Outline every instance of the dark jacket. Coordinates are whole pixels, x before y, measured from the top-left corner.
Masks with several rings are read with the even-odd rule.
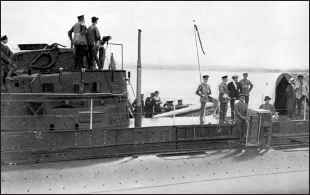
[[[89,26],[89,27],[87,31],[87,41],[88,45],[93,45],[99,41],[100,41],[100,33],[97,26],[96,25],[93,25]]]
[[[147,108],[155,106],[155,99],[154,101],[153,97],[147,97],[145,101],[145,107],[147,107]]]
[[[245,122],[247,118],[248,107],[247,104],[239,101],[239,102],[235,104],[235,111],[237,118],[236,116],[236,121],[241,121]]]
[[[156,102],[154,98],[152,97],[147,97],[145,101],[145,116],[146,118],[150,118],[153,117],[153,107],[155,106],[155,102]]]
[[[9,64],[9,60],[12,56],[13,54],[9,48],[9,47],[1,43],[1,65],[7,65]]]
[[[236,88],[234,85],[233,81],[231,82],[227,85],[228,91],[229,94],[228,94],[230,98],[234,98],[239,99],[239,97],[241,90],[241,85],[238,81],[237,83],[236,81],[237,89]]]
[[[145,101],[141,99],[141,101],[142,113],[146,112],[145,111],[144,108],[145,110],[144,102]],[[134,111],[137,109],[135,108],[137,104],[137,100],[136,98],[132,104],[133,108],[134,106]]]

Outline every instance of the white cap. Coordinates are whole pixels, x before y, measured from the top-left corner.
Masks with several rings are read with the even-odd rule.
[[[289,79],[289,82],[292,83],[295,81],[295,78],[293,77]]]

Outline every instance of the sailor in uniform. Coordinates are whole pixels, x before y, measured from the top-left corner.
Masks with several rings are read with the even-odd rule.
[[[222,82],[219,86],[219,92],[220,110],[220,122],[224,123],[228,122],[226,120],[226,116],[228,108],[228,105],[227,105],[230,99],[230,97],[228,96],[227,79],[228,76],[226,75],[222,77]]]
[[[196,91],[196,93],[199,97],[200,96],[201,107],[200,110],[200,123],[203,124],[204,122],[203,116],[204,116],[206,102],[209,102],[209,95],[211,94],[211,90],[209,85],[207,84],[209,76],[208,75],[204,75],[203,77],[203,81],[198,87]]]
[[[75,67],[76,69],[85,68],[84,63],[84,56],[86,56],[87,48],[86,33],[87,35],[87,28],[85,24],[85,22],[84,15],[83,15],[76,17],[78,18],[78,22],[68,31],[68,35],[70,40],[74,46],[76,55],[76,62]],[[72,38],[72,33],[74,33],[74,38]]]
[[[1,88],[2,90],[6,90],[6,88],[4,84],[4,78],[5,74],[9,68],[9,70],[6,79],[7,80],[13,80],[12,75],[17,69],[17,65],[13,63],[11,57],[12,59],[13,54],[7,45],[6,45],[8,41],[8,37],[5,35],[3,36],[1,36]]]
[[[88,61],[88,65],[89,69],[94,69],[94,60],[95,60],[100,70],[102,69],[101,65],[97,56],[96,48],[95,48],[99,43],[101,36],[100,38],[100,33],[97,26],[96,25],[99,18],[98,18],[94,16],[94,17],[91,18],[92,23],[87,30],[87,34],[88,52],[88,57],[89,57]]]

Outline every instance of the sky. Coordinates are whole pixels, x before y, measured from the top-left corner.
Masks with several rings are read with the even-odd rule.
[[[17,44],[44,43],[59,43],[70,47],[70,42],[67,33],[72,26],[77,22],[77,15],[84,15],[87,26],[91,25],[91,17],[95,16],[99,18],[97,25],[102,36],[112,36],[111,42],[123,44],[124,48],[124,65],[136,65],[138,57],[138,29],[142,29],[141,40],[141,56],[142,66],[172,66],[185,65],[196,69],[198,65],[193,19],[198,27],[204,50],[206,55],[198,48],[200,64],[202,67],[215,66],[245,67],[254,68],[258,67],[265,68],[297,68],[306,69],[309,65],[309,1],[289,2],[285,1],[275,2],[207,2],[203,1],[159,2],[111,2],[107,1],[85,2],[76,1],[64,2],[60,1],[36,2],[1,1],[1,34],[9,37],[9,46],[14,52],[18,51]],[[117,54],[114,59],[120,64],[120,47],[113,46],[108,51]]]

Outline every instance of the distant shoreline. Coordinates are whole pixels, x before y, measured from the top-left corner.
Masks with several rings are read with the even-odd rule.
[[[206,71],[218,71],[237,72],[247,71],[256,72],[280,72],[299,73],[309,73],[309,69],[271,69],[251,68],[244,67],[224,66],[211,66],[207,67],[203,66],[205,67],[201,67],[201,70]],[[192,66],[188,65],[190,66],[183,65],[177,66],[166,65],[168,66],[160,65],[161,66],[151,65],[145,64],[144,66],[142,63],[142,69],[155,70],[198,70],[198,67],[196,68]],[[136,68],[136,65],[127,65],[128,68]]]

